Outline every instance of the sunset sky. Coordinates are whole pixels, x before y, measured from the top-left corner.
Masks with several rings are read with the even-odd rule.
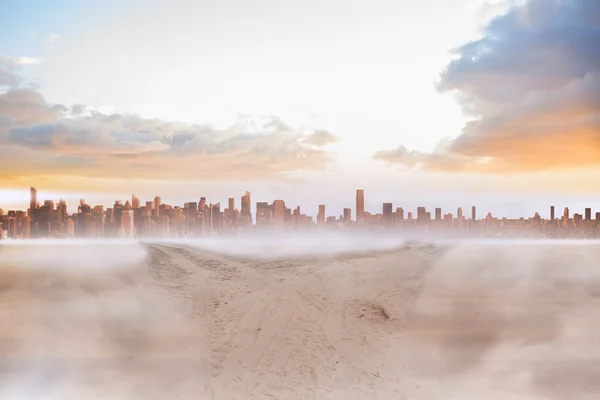
[[[290,208],[298,204],[309,214],[316,214],[317,204],[328,204],[327,215],[340,215],[342,207],[354,207],[355,189],[364,188],[367,211],[380,212],[383,201],[409,209],[418,205],[448,207],[479,205],[480,211],[509,216],[524,215],[539,210],[544,216],[550,203],[575,209],[600,203],[600,148],[600,2],[596,0],[417,0],[249,0],[63,1],[3,0],[0,4],[0,208],[27,208],[29,185],[37,186],[41,198],[66,199],[73,208],[81,195],[93,205],[129,199],[133,192],[144,200],[160,194],[166,203],[180,204],[207,196],[209,201],[225,203],[228,196],[239,198],[248,189],[256,202],[282,198]]]

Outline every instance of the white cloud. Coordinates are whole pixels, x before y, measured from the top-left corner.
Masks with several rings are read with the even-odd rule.
[[[44,38],[44,42],[47,47],[51,47],[56,43],[60,36],[59,34],[50,34]]]

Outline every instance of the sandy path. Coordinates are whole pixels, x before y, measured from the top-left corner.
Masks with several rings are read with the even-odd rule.
[[[188,247],[169,245],[154,245],[150,251],[154,260],[162,258],[162,264],[182,270],[175,274],[176,287],[171,285],[173,278],[162,280],[167,290],[184,299],[186,312],[194,321],[210,351],[210,394],[216,399],[316,398],[321,399],[403,399],[410,385],[410,371],[405,368],[400,345],[402,331],[429,266],[437,258],[434,251],[409,250],[411,264],[408,269],[398,265],[398,254],[378,255],[376,263],[373,257],[354,257],[347,259],[312,259],[285,261],[243,261],[207,253]]]
[[[0,399],[266,399],[545,400],[594,400],[600,398],[600,270],[597,266],[600,250],[595,244],[541,243],[460,244],[446,247],[413,245],[384,253],[275,260],[215,254],[189,244],[154,244],[93,242],[1,247],[0,269]]]

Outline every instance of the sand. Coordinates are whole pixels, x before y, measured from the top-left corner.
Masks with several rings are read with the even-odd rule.
[[[272,239],[261,247],[232,241],[164,243],[111,242],[11,245],[0,246],[0,399],[10,399],[420,399],[600,399],[600,273],[597,263],[600,247],[596,242],[415,243],[388,242],[383,246],[355,246],[351,241],[314,252]],[[278,250],[264,258],[268,246]]]

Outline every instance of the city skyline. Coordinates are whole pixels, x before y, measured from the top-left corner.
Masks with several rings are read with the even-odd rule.
[[[343,208],[337,213],[334,211],[327,214],[328,207],[324,204],[319,204],[315,212],[314,216],[317,220],[322,212],[325,218],[335,216],[345,216],[350,209],[353,221],[360,222],[361,216],[366,214],[374,214],[365,208],[365,193],[364,189],[356,189],[356,198],[354,204],[355,208]],[[240,209],[251,210],[253,203],[256,210],[257,204],[269,204],[267,200],[251,202],[251,192],[245,190],[245,195],[241,196]],[[140,208],[141,205],[140,198],[133,193],[128,200],[114,200],[115,203],[130,203],[132,208]],[[29,195],[30,199],[29,206],[29,210],[35,207],[38,195],[38,191],[35,187],[30,187]],[[556,214],[557,206],[551,205],[546,207],[550,218],[543,218],[552,220],[559,214]],[[155,208],[161,204],[168,204],[162,202],[162,196],[155,196],[151,202]],[[392,207],[394,203],[384,201],[379,203],[382,207],[380,210],[384,216],[386,207]],[[476,215],[477,205],[468,206],[471,219]],[[237,204],[234,197],[228,197],[227,202],[228,208],[232,209],[232,205]],[[402,209],[409,213],[419,213],[419,209],[423,209],[428,208],[423,206],[416,206],[414,210]],[[460,216],[464,214],[463,206],[456,207],[456,215]],[[285,206],[285,200],[279,199],[271,199],[273,205],[283,203]],[[435,207],[436,216],[441,210],[448,211],[442,207]],[[57,201],[61,204],[66,204],[68,203],[62,198]],[[218,201],[208,203],[211,204],[225,204],[225,202]],[[86,200],[81,196],[78,201],[79,205]],[[190,202],[187,201],[181,204],[175,204],[174,206],[179,207]],[[27,211],[22,208],[13,208],[14,211]],[[499,215],[500,218],[504,218],[517,219],[513,217]],[[536,211],[534,214],[542,215],[544,211]],[[583,210],[592,210],[594,207],[584,207]],[[46,201],[56,202],[56,199],[43,199]],[[207,196],[199,196],[206,202]],[[570,206],[565,206],[563,210],[570,210]],[[516,218],[526,218],[530,216],[523,215]],[[97,204],[95,205],[105,207],[107,204]],[[494,214],[490,211],[485,211],[486,214]],[[0,204],[0,211],[3,210],[2,204]],[[300,208],[300,205],[296,205],[295,208]]]
[[[112,207],[101,205],[91,205],[81,198],[76,213],[69,213],[65,200],[44,200],[40,203],[36,187],[30,187],[30,200],[28,210],[9,210],[6,214],[0,207],[0,239],[18,239],[60,237],[100,238],[105,237],[138,238],[149,237],[199,237],[220,234],[235,234],[289,229],[302,231],[315,228],[345,230],[397,230],[406,234],[425,233],[437,235],[444,234],[460,235],[472,237],[516,237],[522,235],[537,237],[600,237],[600,211],[593,212],[591,207],[585,208],[582,213],[572,211],[566,206],[561,215],[557,215],[555,205],[550,206],[550,219],[543,219],[537,211],[533,216],[523,216],[517,219],[494,215],[484,211],[485,218],[478,214],[477,205],[472,205],[468,217],[461,206],[454,212],[445,212],[442,207],[435,207],[433,212],[422,206],[417,207],[416,212],[388,202],[381,203],[380,212],[365,210],[365,193],[363,189],[356,190],[354,219],[352,208],[344,208],[339,214],[327,215],[327,204],[320,204],[315,216],[298,206],[286,206],[285,200],[256,201],[253,215],[251,193],[246,191],[236,204],[236,198],[228,197],[227,208],[221,209],[221,202],[213,203],[205,197],[179,205],[171,205],[163,202],[160,195],[142,203],[140,198],[132,193],[131,200],[115,200]]]
[[[189,198],[198,187],[208,196],[221,199],[248,186],[261,198],[281,196],[311,209],[319,205],[310,201],[325,192],[333,208],[347,208],[347,194],[361,186],[375,198],[393,202],[443,197],[450,204],[474,201],[493,209],[484,197],[523,204],[522,210],[542,209],[547,202],[582,205],[600,194],[599,148],[596,142],[600,75],[595,22],[600,3],[589,0],[530,0],[521,2],[486,0],[369,2],[361,0],[307,2],[300,9],[295,1],[260,0],[250,3],[234,0],[211,6],[203,2],[92,1],[83,3],[71,0],[52,5],[8,0],[0,17],[0,120],[8,122],[0,125],[0,182],[2,203],[20,204],[20,192],[32,184],[60,194],[80,195],[99,203],[132,191],[148,197],[152,192],[169,193],[171,203]],[[507,208],[498,207],[493,213],[508,214]],[[135,19],[137,30],[127,29]]]
[[[365,189],[357,189],[344,192],[350,197],[354,192],[354,198],[338,203],[331,203],[327,200],[326,217],[343,215],[347,207],[352,210],[353,220],[360,203],[364,211],[374,210],[380,213],[383,204],[404,204],[406,209],[417,213],[419,206],[434,209],[440,207],[445,211],[463,208],[463,213],[470,215],[473,204],[480,209],[505,218],[514,219],[534,215],[537,211],[543,219],[551,219],[551,207],[547,204],[557,204],[575,210],[594,209],[598,204],[597,197],[593,196],[582,200],[577,198],[565,202],[557,198],[546,198],[536,201],[543,206],[523,207],[523,203],[514,202],[510,203],[511,198],[507,197],[502,200],[509,203],[506,207],[509,211],[508,213],[498,212],[498,209],[502,210],[502,202],[480,201],[478,197],[474,196],[472,201],[460,201],[456,199],[437,199],[425,198],[417,201],[413,196],[403,200],[401,195],[397,195],[380,198],[364,195]],[[82,199],[89,200],[84,196],[78,196],[74,193],[69,193],[66,198],[61,194],[57,194],[42,189],[40,197],[54,201],[63,201],[71,209],[76,209]],[[1,202],[0,209],[24,210],[23,205],[29,202],[30,196],[29,191],[19,190],[17,196],[7,203]],[[122,202],[136,198],[147,198],[154,199],[155,195],[122,195],[108,194],[99,196],[110,200],[104,201],[97,201],[93,199],[88,203],[105,206],[111,204],[117,199]],[[296,201],[296,197],[292,196],[292,200],[283,200],[288,203],[300,207],[304,210],[314,210],[314,216],[316,219],[323,201],[315,197],[310,202],[313,206],[300,203]],[[180,199],[165,193],[166,196],[160,196],[166,204],[181,205],[198,196],[191,195],[186,198]],[[262,200],[254,201],[252,208],[254,209],[257,202],[267,202],[285,198],[271,192],[267,195],[253,196]],[[215,198],[207,195],[202,197],[212,199],[214,204],[227,204],[231,196],[222,196]],[[0,199],[4,200],[1,195]],[[98,198],[97,194],[94,198]]]

